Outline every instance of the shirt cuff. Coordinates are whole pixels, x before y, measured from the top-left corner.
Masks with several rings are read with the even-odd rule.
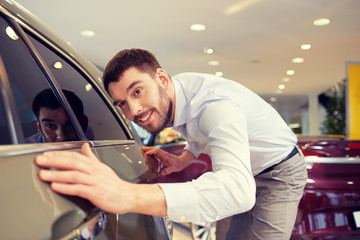
[[[198,210],[197,204],[198,206],[197,196],[194,187],[192,186],[192,182],[187,182],[185,183],[166,183],[158,184],[162,189],[164,193],[166,201],[167,207],[167,214],[169,219],[176,222],[189,222],[189,219],[197,219],[199,215]]]

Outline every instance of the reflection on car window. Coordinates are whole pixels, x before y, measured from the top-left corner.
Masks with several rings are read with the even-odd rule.
[[[37,128],[39,132],[25,139],[26,143],[52,142],[67,141],[75,141],[79,139],[73,126],[51,89],[45,89],[35,96],[32,106],[33,113],[36,117]],[[88,138],[92,139],[92,133],[89,131],[87,118],[84,112],[83,104],[80,98],[76,96],[73,92],[63,89],[63,92],[68,101],[84,132],[88,133],[91,136]]]
[[[156,136],[155,141],[155,145],[161,145],[171,143],[177,143],[183,141],[184,141],[184,139],[180,133],[171,128],[165,128]]]
[[[82,101],[84,105],[84,110],[87,116],[89,129],[91,129],[93,139],[98,140],[125,140],[127,137],[118,121],[105,103],[91,84],[87,81],[85,77],[78,72],[75,68],[62,58],[60,57],[36,39],[29,35],[30,39],[37,49],[49,68],[62,89],[66,89],[74,92]]]
[[[172,143],[177,143],[185,141],[184,137],[177,131],[171,128],[166,128],[164,129],[159,133],[155,136],[154,136],[145,129],[138,125],[132,122],[131,123],[133,127],[133,128],[137,134],[140,138],[143,144],[146,145],[150,146],[161,145]]]
[[[7,125],[5,113],[3,107],[3,103],[1,97],[0,99],[0,145],[9,144],[11,143],[10,135],[9,131],[9,127]]]
[[[32,108],[32,103],[35,96],[45,89],[49,89],[49,85],[43,74],[38,67],[27,50],[24,46],[19,38],[12,30],[4,19],[0,17],[0,38],[1,42],[0,47],[0,53],[2,57],[8,77],[12,93],[15,99],[17,112],[18,112],[24,137],[26,139],[37,134],[41,139],[41,133],[36,122],[36,117],[33,113]],[[19,139],[20,144],[25,139]],[[78,137],[76,136],[72,136],[72,140]],[[69,130],[73,126],[68,126]]]

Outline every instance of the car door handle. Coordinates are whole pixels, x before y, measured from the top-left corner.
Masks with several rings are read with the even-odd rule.
[[[69,226],[69,222],[72,222],[71,217],[76,217],[77,214],[73,212],[67,214],[59,219],[54,223],[52,231],[53,239],[66,240],[91,240],[102,231],[103,231],[106,225],[107,221],[107,217],[105,212],[101,211],[93,214],[81,222],[78,226],[71,230],[72,229],[66,231],[67,226]],[[66,232],[68,233],[64,235],[60,233]]]

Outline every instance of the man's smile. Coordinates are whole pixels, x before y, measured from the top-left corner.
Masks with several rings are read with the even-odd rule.
[[[149,112],[144,114],[137,117],[136,116],[136,120],[140,122],[142,124],[140,125],[145,125],[149,123],[150,121],[150,117],[152,116],[153,112],[154,111],[149,111]]]

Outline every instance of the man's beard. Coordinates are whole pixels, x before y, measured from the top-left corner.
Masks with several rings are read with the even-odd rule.
[[[156,135],[164,129],[169,123],[170,119],[172,115],[172,102],[168,96],[165,92],[160,86],[159,88],[159,93],[161,100],[160,104],[159,109],[152,108],[148,111],[147,112],[135,117],[134,122],[138,124],[140,126],[146,129],[146,130],[154,135]],[[158,120],[160,123],[159,127],[155,128],[151,128],[151,125],[155,126],[152,123],[148,126],[141,126],[141,124],[139,124],[141,118],[148,114],[150,111],[153,114],[157,112],[158,113],[160,117]],[[168,106],[166,109],[166,99],[168,102]],[[164,113],[163,115],[161,114]]]
[[[168,108],[166,112],[166,115],[162,118],[158,120],[161,121],[161,122],[159,127],[155,129],[149,129],[145,127],[145,129],[154,135],[156,135],[164,129],[169,123],[172,113],[172,103],[170,99],[169,100],[169,104]]]

